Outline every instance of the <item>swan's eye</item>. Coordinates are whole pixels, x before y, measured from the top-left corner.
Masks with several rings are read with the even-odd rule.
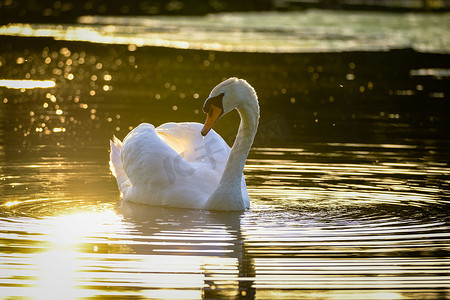
[[[218,95],[213,97],[208,98],[205,102],[203,108],[204,113],[208,113],[210,110],[210,106],[213,105],[223,110],[223,106],[222,101],[224,94],[225,93],[222,93]]]

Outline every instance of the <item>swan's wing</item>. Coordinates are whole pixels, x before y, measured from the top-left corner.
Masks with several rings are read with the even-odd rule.
[[[149,204],[183,207],[200,208],[217,187],[224,170],[230,149],[224,140],[216,133],[212,131],[203,139],[200,133],[202,125],[197,123],[167,123],[155,129],[153,125],[147,124],[142,124],[129,133],[124,140],[121,155],[124,169],[133,186],[128,195],[124,195],[124,199],[137,202],[143,202]]]
[[[155,191],[155,195],[169,185],[164,166],[164,162],[177,154],[175,150],[161,140],[157,135],[154,126],[150,124],[143,123],[130,132],[124,139],[121,154],[121,158],[123,163],[123,167],[134,188],[135,194],[138,187],[141,192],[147,187],[158,187]],[[144,195],[125,196],[127,198],[139,198]]]
[[[199,123],[188,122],[186,123],[166,123],[156,128],[157,135],[178,152],[183,159],[188,162],[202,162],[209,163],[211,168],[216,169],[217,167],[219,173],[222,174],[230,152],[230,148],[220,135],[213,130],[204,137],[201,134],[201,130],[203,125]]]

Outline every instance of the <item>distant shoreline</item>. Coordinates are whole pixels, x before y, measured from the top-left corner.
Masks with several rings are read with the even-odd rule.
[[[406,12],[435,13],[450,12],[450,5],[449,1],[405,1],[401,0],[381,1],[347,0],[275,0],[237,1],[204,1],[192,0],[156,2],[135,1],[130,4],[126,4],[122,2],[101,0],[97,1],[62,1],[18,0],[14,1],[5,1],[0,6],[0,25],[5,25],[11,23],[25,23],[76,24],[78,18],[85,15],[134,17],[135,16],[202,16],[215,13],[284,11],[299,11],[311,9],[320,9],[350,11],[374,11],[408,13]]]

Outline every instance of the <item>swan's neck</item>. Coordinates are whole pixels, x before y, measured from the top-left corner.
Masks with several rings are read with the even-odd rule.
[[[228,159],[219,185],[224,184],[226,185],[239,186],[240,188],[242,175],[246,160],[255,137],[259,120],[259,106],[257,101],[250,101],[244,105],[237,107],[241,120],[237,135]]]
[[[255,100],[242,105],[237,108],[241,118],[239,129],[228,159],[221,179],[217,188],[207,201],[204,208],[212,210],[244,210],[247,206],[244,199],[241,188],[242,184],[241,180],[246,159],[252,145],[257,129],[259,118],[259,103]]]

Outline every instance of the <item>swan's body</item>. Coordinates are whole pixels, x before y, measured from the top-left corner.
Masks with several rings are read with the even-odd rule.
[[[143,123],[130,132],[122,143],[117,139],[111,142],[110,167],[117,180],[119,189],[124,200],[148,204],[174,207],[219,210],[245,210],[250,204],[243,173],[244,165],[255,135],[259,118],[259,107],[255,91],[246,81],[231,78],[214,88],[205,104],[204,109],[209,115],[204,126],[198,123],[167,123],[155,128],[152,124]],[[241,122],[235,142],[231,150],[222,137],[211,129],[217,119],[234,108],[238,110],[241,117]]]

